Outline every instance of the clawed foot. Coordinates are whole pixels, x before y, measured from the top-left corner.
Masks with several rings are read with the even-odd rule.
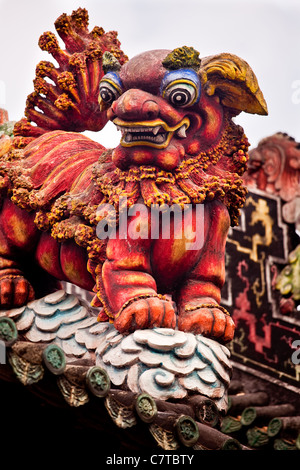
[[[21,276],[9,275],[10,276],[4,277],[0,280],[0,308],[4,309],[5,308],[9,309],[22,306],[35,298],[34,291],[31,285],[25,278]]]
[[[218,305],[212,305],[208,307],[204,306],[203,307],[187,309],[178,316],[178,326],[179,330],[203,335],[217,340],[226,343],[232,340],[234,336],[235,326],[233,321],[229,314],[225,313]]]
[[[232,340],[234,336],[235,326],[232,319],[225,309],[217,304],[202,304],[199,306],[186,306],[184,310],[180,312],[177,318],[175,305],[172,301],[160,296],[146,296],[142,298],[132,299],[128,301],[114,319],[114,325],[117,330],[122,333],[129,333],[138,329],[142,329],[158,327],[175,329],[177,325],[179,330],[196,334],[201,334],[210,338],[226,343]]]
[[[170,328],[176,328],[176,314],[174,309],[174,305],[171,301],[156,297],[146,297],[141,299],[135,300],[123,308],[114,321],[115,328],[122,333],[135,331],[137,329],[141,329],[157,327]]]

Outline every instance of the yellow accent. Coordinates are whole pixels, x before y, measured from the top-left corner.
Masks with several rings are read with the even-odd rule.
[[[13,235],[14,240],[19,244],[26,244],[27,240],[27,229],[26,222],[22,220],[17,216],[15,215],[11,215],[9,222],[9,227]]]
[[[122,89],[113,81],[106,78],[102,80],[101,79],[100,85],[101,87],[101,84],[106,82],[113,86],[118,92],[120,94],[122,93]]]
[[[145,160],[145,151],[143,150],[141,151],[136,151],[134,154],[134,161],[136,164],[143,163]]]
[[[180,128],[183,124],[187,126],[187,129],[190,125],[190,122],[188,118],[184,117],[178,124],[172,127],[170,126],[164,121],[160,119],[157,119],[149,121],[125,121],[119,118],[115,118],[113,121],[114,124],[121,127],[127,127],[125,128],[136,127],[155,127],[159,126],[163,127],[166,131],[170,132],[175,131]]]
[[[226,53],[216,55],[204,58],[201,62],[200,70],[207,94],[214,95],[216,90],[219,91],[221,99],[223,105],[242,111],[255,114],[268,115],[267,105],[263,95],[259,87],[257,79],[254,73],[248,63],[237,56]]]
[[[176,265],[177,261],[178,263],[186,253],[186,242],[185,238],[180,239],[174,239],[172,245],[172,247],[170,265]]]
[[[283,377],[286,377],[295,380],[300,381],[300,366],[295,365],[295,376],[292,375],[279,370],[261,362],[259,362],[249,358],[246,358],[245,356],[238,353],[234,350],[234,346],[233,342],[238,344],[238,342],[235,337],[231,343],[229,343],[229,349],[231,350],[232,356],[232,361],[236,357],[240,359],[241,359],[243,365],[247,365],[248,364],[261,367],[276,374],[278,376],[279,380]]]
[[[267,205],[265,200],[259,199],[257,203],[254,201],[252,197],[249,197],[246,202],[246,206],[252,203],[256,208],[253,214],[252,212],[250,225],[254,226],[257,222],[261,222],[265,230],[265,236],[261,237],[258,233],[254,235],[252,241],[252,254],[251,258],[255,261],[258,261],[258,257],[257,250],[258,245],[262,245],[269,246],[272,241],[272,233],[273,221],[269,214],[269,209]]]
[[[191,85],[195,89],[196,93],[194,100],[190,103],[189,102],[189,106],[192,106],[196,101],[199,95],[198,90],[194,82],[190,80],[184,79],[183,78],[181,79],[175,80],[168,84],[163,93],[162,96],[165,97],[166,92],[168,89],[176,84],[184,83],[185,84]]]
[[[262,259],[258,260],[258,262],[260,266],[260,279],[256,278],[252,286],[252,290],[254,294],[256,299],[256,303],[259,307],[262,305],[262,301],[259,299],[263,296],[265,292],[265,288],[266,284],[265,280],[264,269],[265,253],[262,253]],[[259,292],[259,286],[261,282],[261,289]]]
[[[173,136],[175,131],[179,129],[183,125],[185,125],[187,130],[190,125],[190,120],[186,117],[180,121],[177,125],[172,127],[168,125],[165,121],[158,119],[150,121],[140,121],[134,122],[128,121],[124,121],[116,117],[113,121],[114,124],[120,127],[130,128],[135,127],[153,127],[161,126],[167,132],[169,132],[167,139],[164,143],[160,144],[153,142],[146,141],[140,140],[128,143],[121,139],[121,145],[124,147],[143,146],[147,146],[156,148],[161,149],[165,148],[169,145],[170,141]]]
[[[108,109],[111,105],[112,104],[106,103],[104,102],[101,97],[100,92],[98,96],[98,101],[99,107],[102,112]],[[118,87],[116,83],[108,79],[105,79],[100,82],[100,84],[106,82],[113,86],[118,92],[121,96],[122,92],[122,91],[120,87]]]
[[[220,304],[213,304],[206,303],[202,304],[190,306],[186,306],[185,308],[185,311],[193,311],[204,308],[209,309],[218,309],[224,313],[226,315],[230,316],[230,314],[224,307],[219,305]]]
[[[241,246],[239,242],[228,238],[228,241],[236,245],[239,252],[248,253],[253,261],[258,262],[258,256],[257,249],[258,245],[270,246],[272,239],[272,231],[273,221],[269,214],[269,209],[266,203],[263,199],[259,199],[256,203],[251,196],[246,200],[245,207],[251,203],[256,208],[251,216],[251,220],[250,225],[254,225],[260,221],[265,229],[265,236],[260,236],[259,234],[255,234],[252,238],[252,247],[251,249]]]
[[[43,268],[47,271],[51,270],[53,266],[53,257],[51,253],[47,252],[43,252],[43,253],[40,258],[40,263]]]
[[[100,111],[102,112],[106,110],[110,107],[110,104],[105,103],[102,99],[99,93],[98,98],[98,102]]]
[[[165,168],[171,168],[174,163],[174,156],[170,151],[166,151],[163,156],[163,160]]]

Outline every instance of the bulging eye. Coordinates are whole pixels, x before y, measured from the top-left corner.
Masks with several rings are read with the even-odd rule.
[[[196,102],[198,96],[197,89],[194,84],[190,83],[181,82],[177,82],[169,85],[166,89],[164,93],[164,97],[169,100],[169,101],[173,106],[180,107],[190,106]]]
[[[99,92],[99,97],[102,101],[104,103],[107,105],[111,105],[113,101],[115,101],[120,95],[119,91],[118,90],[114,85],[109,83],[105,81],[104,81],[100,83]]]
[[[104,76],[100,82],[99,89],[99,97],[98,99],[100,107],[100,110],[104,110],[110,107],[113,102],[122,94],[122,84],[117,74],[113,72],[109,72]]]

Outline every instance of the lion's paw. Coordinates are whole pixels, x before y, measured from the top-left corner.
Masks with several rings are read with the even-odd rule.
[[[158,327],[167,328],[176,328],[176,314],[173,302],[157,297],[145,297],[129,303],[129,305],[122,309],[120,313],[114,318],[114,325],[117,330],[122,333],[132,332],[138,329],[142,329]]]
[[[0,308],[11,308],[20,307],[33,300],[35,296],[34,291],[31,285],[23,276],[13,275],[9,275],[0,279]]]
[[[200,334],[227,343],[233,339],[235,329],[235,325],[229,314],[223,309],[216,304],[216,306],[212,305],[208,306],[203,306],[196,308],[187,309],[178,316],[178,329],[187,332],[191,332],[195,334]]]

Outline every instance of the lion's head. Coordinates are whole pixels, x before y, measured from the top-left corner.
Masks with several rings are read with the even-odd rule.
[[[224,54],[200,60],[198,52],[192,48],[184,46],[173,51],[157,50],[142,53],[121,66],[114,61],[105,63],[109,54],[104,55],[104,68],[107,72],[101,80],[99,100],[102,109],[108,108],[108,117],[122,133],[120,145],[113,151],[112,158],[115,165],[122,170],[127,170],[133,165],[147,165],[154,166],[162,170],[174,172],[186,158],[197,157],[201,154],[212,152],[219,144],[228,126],[229,120],[241,111],[263,114],[267,113],[266,105],[254,75],[248,64],[234,55]]]
[[[200,153],[207,152],[220,141],[228,123],[228,119],[242,111],[263,114],[267,113],[266,105],[254,75],[248,64],[235,56],[226,54],[200,60],[198,52],[192,48],[182,47],[173,51],[157,50],[146,52],[135,57],[120,67],[114,63],[100,82],[100,106],[104,108],[109,107],[108,116],[121,132],[122,136],[120,144],[113,152],[113,160],[116,166],[125,170],[132,165],[152,165],[166,171],[175,171],[186,156],[195,157]]]
[[[126,195],[131,205],[141,197],[146,205],[199,203],[216,198],[220,199],[228,207],[233,225],[237,223],[239,208],[243,204],[246,192],[240,177],[246,169],[249,143],[241,127],[235,124],[231,119],[242,111],[267,115],[267,107],[256,78],[248,64],[234,55],[226,54],[200,59],[196,49],[184,46],[173,51],[161,50],[148,51],[139,55],[122,65],[108,52],[103,55],[103,65],[105,74],[100,82],[99,93],[99,105],[121,132],[120,144],[112,151],[110,161],[96,165],[94,175],[98,185],[109,203],[114,205],[118,202],[120,194]]]

